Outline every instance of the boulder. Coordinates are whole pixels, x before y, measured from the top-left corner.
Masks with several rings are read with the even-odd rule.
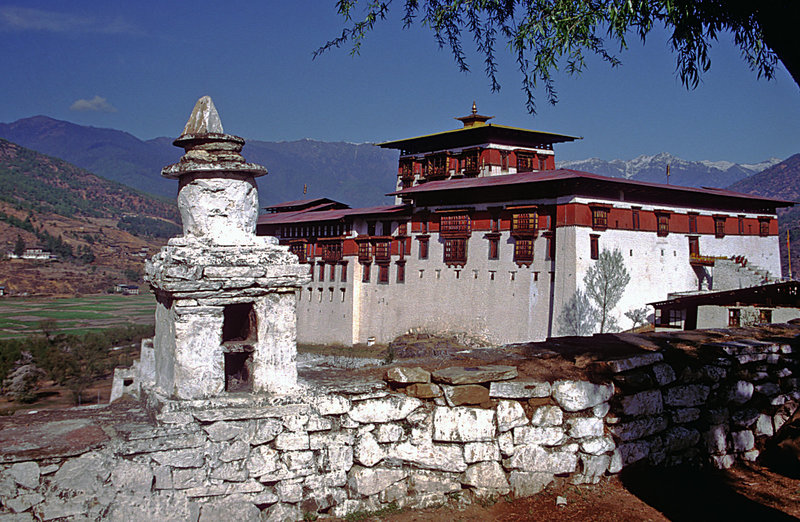
[[[449,408],[445,407],[436,407],[433,416],[433,440],[447,442],[469,442],[490,441],[495,437],[495,411],[474,408],[462,407]]]
[[[590,383],[585,381],[558,381],[553,384],[552,396],[565,411],[574,412],[590,408],[604,402],[608,401],[613,394],[615,387],[611,384],[603,385]]]
[[[551,392],[551,387],[550,383],[544,381],[526,380],[514,380],[512,381],[491,382],[489,391],[490,397],[494,398],[517,399],[524,399],[549,397]]]
[[[432,377],[435,382],[443,383],[452,385],[479,384],[514,379],[517,375],[517,367],[501,365],[485,365],[487,366],[469,367],[451,367],[439,370],[433,372]]]
[[[391,383],[398,384],[429,383],[431,379],[431,373],[420,367],[415,367],[411,368],[407,367],[395,367],[388,370],[386,374],[385,380]]]

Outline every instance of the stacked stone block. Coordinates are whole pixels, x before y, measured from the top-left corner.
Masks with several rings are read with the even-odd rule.
[[[620,392],[612,403],[612,414],[605,420],[618,445],[610,469],[613,473],[632,463],[645,460],[654,465],[676,465],[686,463],[710,463],[719,468],[729,468],[737,460],[755,460],[767,439],[773,435],[796,409],[800,398],[800,389],[795,375],[797,364],[791,345],[750,340],[703,344],[691,355],[679,349],[669,349],[606,363]]]
[[[52,520],[64,517],[122,520],[156,517],[160,520],[296,520],[319,515],[339,516],[391,506],[420,508],[448,503],[458,504],[506,495],[531,496],[555,481],[592,484],[637,462],[661,465],[708,463],[727,468],[738,459],[753,460],[766,440],[780,428],[800,403],[794,347],[790,344],[737,341],[703,346],[691,356],[678,349],[665,349],[603,363],[612,382],[599,384],[574,380],[538,381],[520,378],[507,367],[448,369],[430,373],[423,369],[392,368],[388,375],[391,386],[369,385],[283,396],[247,395],[183,401],[169,400],[146,389],[147,407],[157,421],[156,425],[117,426],[114,441],[78,456],[15,460],[0,456],[0,520]],[[478,404],[454,404],[464,386],[484,388],[467,394]]]

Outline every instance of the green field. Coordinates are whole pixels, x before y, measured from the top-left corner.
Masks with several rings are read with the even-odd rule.
[[[155,299],[153,295],[149,294],[126,296],[116,294],[110,295],[97,295],[75,298],[48,299],[34,298],[0,298],[0,339],[22,337],[41,332],[40,324],[44,321],[55,321],[58,330],[71,333],[80,333],[129,324],[154,324]]]

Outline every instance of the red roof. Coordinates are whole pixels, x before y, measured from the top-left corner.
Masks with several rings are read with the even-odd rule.
[[[278,203],[264,207],[267,210],[278,211],[280,212],[294,209],[301,210],[299,209],[318,208],[323,205],[327,207],[334,206],[338,208],[348,208],[348,205],[327,198],[321,197],[300,200],[288,201]]]
[[[324,210],[316,211],[309,209],[293,212],[285,212],[270,214],[263,214],[259,216],[257,224],[262,225],[292,223],[314,222],[327,221],[337,221],[349,216],[370,215],[394,215],[408,210],[408,207],[403,205],[393,205],[389,206],[382,206],[368,207],[349,209]]]
[[[568,169],[552,170],[473,178],[452,179],[428,182],[388,194],[388,195],[413,196],[417,194],[445,191],[453,191],[530,184],[565,181],[570,180],[619,185],[634,188],[656,189],[677,192],[685,192],[712,196],[737,198],[768,202],[775,206],[791,206],[795,202],[784,200],[764,197],[713,188],[698,188],[639,181],[604,176],[586,172]]]

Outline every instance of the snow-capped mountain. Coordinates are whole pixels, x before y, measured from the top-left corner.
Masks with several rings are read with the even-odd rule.
[[[584,171],[607,176],[618,177],[640,181],[667,183],[666,172],[668,164],[670,167],[669,184],[688,186],[726,187],[738,181],[762,171],[780,162],[776,157],[754,164],[739,164],[726,161],[687,161],[665,152],[652,156],[642,155],[630,160],[605,160],[594,158],[583,160],[558,162],[558,167]]]

